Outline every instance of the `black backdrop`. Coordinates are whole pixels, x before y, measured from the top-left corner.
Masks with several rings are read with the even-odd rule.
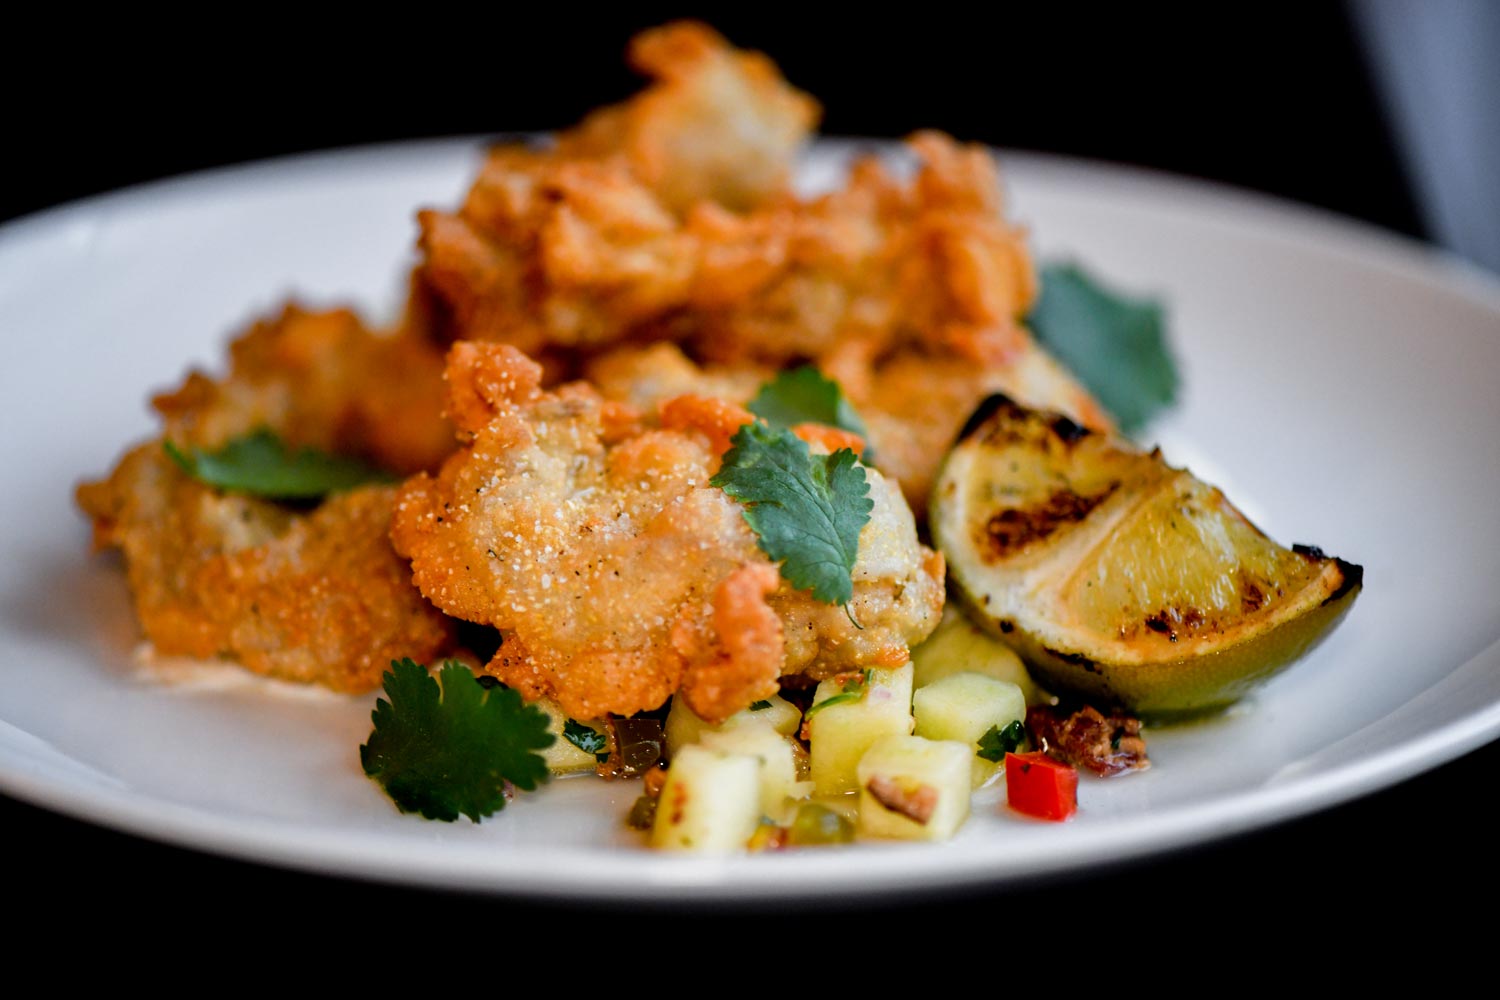
[[[1042,953],[1054,962],[1076,945],[1156,967],[1192,939],[1263,940],[1313,942],[1350,923],[1378,933],[1397,924],[1424,924],[1457,886],[1494,890],[1478,805],[1500,758],[1493,747],[1363,800],[1263,832],[1144,862],[1011,889],[895,899],[820,914],[735,910],[716,925],[682,912],[566,907],[363,884],[227,861],[117,835],[0,797],[0,830],[16,857],[9,898],[32,908],[32,929],[73,934],[91,907],[150,904],[150,918],[106,918],[113,934],[184,932],[196,940],[260,938],[378,945],[378,929],[404,923],[456,927],[477,946],[497,921],[531,941],[551,926],[565,942],[605,944],[611,953],[651,955],[674,930],[704,930],[731,950],[768,928],[790,957],[800,936],[881,925],[894,934],[986,934],[1029,923],[1059,936]],[[863,9],[839,22],[761,9],[709,17],[734,41],[775,55],[792,81],[822,99],[830,133],[894,136],[936,126],[966,139],[1140,164],[1264,190],[1420,237],[1423,233],[1342,7],[1327,3],[1237,9],[1050,6],[1045,13],[1001,2],[987,7],[987,26],[957,12],[885,16]],[[93,23],[9,38],[5,83],[11,95],[0,219],[92,193],[203,167],[317,148],[415,137],[553,128],[634,86],[619,54],[632,30],[680,14],[672,7],[597,14],[556,4],[551,12],[458,15],[428,8],[376,26],[374,8],[339,26],[272,11],[236,12],[223,24]],[[808,960],[842,966],[858,961],[860,937],[838,932]],[[726,955],[720,971],[747,969],[744,958]]]
[[[895,137],[929,126],[975,141],[1135,163],[1234,183],[1309,202],[1415,235],[1421,232],[1342,7],[1325,3],[1220,11],[1185,6],[1142,10],[1136,5],[989,5],[996,26],[982,27],[958,12],[924,17],[859,14],[844,22],[741,8],[709,19],[737,44],[771,53],[794,83],[820,98],[826,133]],[[379,25],[370,16],[342,24],[270,18],[183,35],[181,24],[94,26],[64,42],[10,38],[12,100],[5,115],[14,145],[5,160],[0,219],[125,184],[205,167],[304,150],[415,137],[549,129],[572,122],[593,106],[627,96],[636,82],[621,60],[625,40],[640,27],[682,15],[680,5],[638,5],[630,12],[582,13],[557,4],[554,11]]]

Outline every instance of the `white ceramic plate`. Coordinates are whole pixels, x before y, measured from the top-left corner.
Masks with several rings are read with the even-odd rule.
[[[1165,297],[1187,390],[1179,408],[1151,431],[1174,460],[1219,483],[1278,540],[1310,542],[1366,566],[1366,589],[1344,626],[1308,658],[1223,719],[1151,734],[1153,770],[1110,781],[1084,781],[1078,818],[1059,826],[1007,816],[989,794],[955,842],[934,846],[863,845],[843,850],[717,860],[648,855],[619,823],[636,787],[582,779],[558,782],[482,824],[438,824],[398,815],[357,764],[374,699],[293,694],[231,674],[184,685],[150,680],[132,663],[136,634],[119,566],[87,555],[87,528],[70,501],[77,480],[104,473],[127,444],[150,433],[147,392],[174,384],[189,364],[218,367],[227,336],[289,295],[317,305],[351,301],[382,317],[397,308],[418,205],[454,205],[477,161],[476,142],[437,142],[295,158],[155,184],[49,212],[0,229],[0,325],[8,355],[0,374],[4,429],[0,512],[6,556],[0,566],[0,788],[24,799],[132,832],[254,860],[422,884],[583,897],[792,897],[1003,881],[1176,848],[1327,806],[1449,760],[1500,734],[1500,536],[1493,508],[1500,489],[1500,285],[1412,244],[1331,217],[1202,183],[1047,158],[1007,157],[1013,216],[1032,226],[1043,258],[1074,254],[1118,286]],[[811,169],[815,184],[848,150],[830,145]]]

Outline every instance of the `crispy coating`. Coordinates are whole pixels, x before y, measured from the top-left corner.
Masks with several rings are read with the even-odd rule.
[[[1005,221],[995,166],[987,152],[930,132],[914,136],[907,145],[920,164],[911,181],[904,181],[876,158],[855,163],[845,187],[808,202],[788,202],[740,217],[708,206],[689,221],[703,248],[703,263],[690,305],[696,322],[681,338],[695,358],[722,363],[752,361],[777,365],[824,357],[855,342],[873,360],[905,347],[966,356],[975,363],[997,363],[1028,338],[1019,321],[1035,297],[1035,279],[1022,231]]]
[[[1027,338],[1002,363],[979,365],[961,356],[906,348],[874,363],[861,349],[835,350],[819,361],[825,373],[839,382],[866,423],[881,472],[899,482],[911,508],[920,517],[924,512],[937,470],[965,419],[986,396],[997,392],[1065,412],[1089,427],[1108,428],[1110,419],[1086,391],[1035,342]],[[744,405],[775,370],[753,363],[696,365],[675,344],[659,343],[643,348],[621,348],[597,358],[585,370],[604,397],[647,410],[674,396],[690,393],[713,396]],[[856,447],[854,440],[834,440],[826,428],[816,432],[829,451],[841,446]]]
[[[631,66],[655,82],[628,102],[594,111],[579,126],[559,137],[558,152],[568,158],[624,157],[634,175],[670,209],[680,213],[703,201],[715,202],[733,210],[745,210],[788,188],[793,158],[821,114],[814,99],[788,86],[773,62],[760,53],[733,50],[723,38],[700,22],[678,22],[638,34],[630,43],[628,58]]]
[[[76,499],[94,523],[95,547],[121,549],[138,618],[146,635],[163,655],[230,656],[255,672],[352,692],[376,687],[391,659],[406,656],[425,662],[452,647],[452,624],[422,599],[387,539],[394,487],[369,487],[333,496],[311,511],[246,496],[221,493],[185,475],[166,455],[159,438],[130,451],[106,480],[80,485]],[[441,416],[440,357],[413,334],[381,336],[366,331],[352,313],[342,310],[314,313],[290,305],[274,320],[257,324],[230,346],[231,371],[219,381],[193,371],[179,389],[155,399],[169,438],[182,447],[215,448],[258,427],[268,427],[292,444],[360,455],[400,473],[435,465],[452,449],[451,430]]]
[[[696,265],[694,243],[668,209],[631,174],[625,161],[575,161],[523,147],[502,147],[490,153],[459,214],[420,211],[422,277],[447,309],[449,336],[511,343],[531,356],[560,351],[595,351],[629,337],[635,329],[658,322],[687,299]]]
[[[584,369],[585,377],[608,399],[624,403],[641,410],[650,410],[666,400],[683,395],[709,396],[743,404],[752,399],[762,384],[776,375],[774,368],[757,365],[714,366],[694,364],[676,344],[659,342],[643,347],[620,348],[591,360]]]
[[[821,361],[822,369],[843,386],[866,423],[883,472],[898,480],[916,515],[924,516],[937,471],[966,419],[985,397],[1000,391],[1017,400],[1067,413],[1080,423],[1099,430],[1112,427],[1110,419],[1089,394],[1058,362],[1028,338],[1010,351],[1003,361],[980,366],[962,356],[903,349],[873,364],[853,353],[836,352]]]
[[[711,627],[719,641],[705,644],[682,641],[689,636],[674,636],[674,645],[684,657],[694,657],[684,674],[681,693],[691,707],[700,705],[715,710],[715,717],[726,716],[759,699],[768,698],[779,690],[780,671],[786,648],[781,620],[767,599],[782,586],[778,570],[768,563],[756,562],[737,569],[720,583],[714,593]]]
[[[152,403],[164,419],[166,436],[181,446],[212,448],[264,426],[272,429],[291,445],[366,458],[378,466],[403,474],[436,466],[453,448],[451,426],[442,418],[442,354],[419,330],[406,326],[391,334],[368,331],[352,311],[344,309],[314,312],[290,303],[275,318],[257,323],[230,344],[230,372],[220,380],[194,370],[177,390],[157,396]]]
[[[419,212],[421,254],[407,317],[394,335],[371,334],[349,311],[311,312],[292,306],[234,342],[226,378],[192,373],[180,389],[155,399],[170,441],[209,449],[265,425],[293,444],[360,456],[409,478],[392,518],[390,490],[353,491],[309,512],[217,493],[183,476],[154,443],[128,454],[108,480],[79,487],[79,503],[94,520],[96,544],[123,549],[142,627],[163,652],[236,656],[252,669],[352,690],[374,685],[389,655],[429,659],[450,647],[449,622],[422,601],[385,537],[386,522],[421,591],[446,612],[504,629],[506,641],[487,669],[532,697],[552,696],[579,719],[653,708],[677,691],[700,716],[716,720],[775,690],[776,678],[899,663],[936,622],[942,603],[943,559],[918,544],[911,508],[922,513],[937,466],[970,409],[993,390],[1106,427],[1107,417],[1020,325],[1037,287],[1023,232],[1005,220],[994,164],[986,151],[928,132],[911,139],[912,173],[869,159],[853,165],[846,187],[806,201],[789,192],[794,158],[819,113],[762,55],[737,51],[703,25],[679,22],[637,37],[629,59],[653,81],[631,101],[598,111],[548,145],[508,145],[493,149],[458,212]],[[849,614],[789,589],[759,549],[736,504],[707,484],[757,387],[779,369],[808,360],[840,381],[864,417],[884,475],[871,475],[875,512],[862,537]],[[831,428],[804,426],[797,433],[822,450],[863,444]],[[598,385],[543,390],[584,373]],[[444,394],[442,344],[453,344]]]
[[[486,669],[530,698],[552,697],[574,718],[653,710],[679,690],[695,713],[718,720],[775,691],[779,675],[804,672],[816,677],[875,663],[898,663],[936,624],[943,602],[943,560],[917,543],[914,521],[894,485],[871,473],[875,510],[862,535],[850,611],[864,628],[853,626],[843,609],[822,604],[786,585],[759,549],[739,505],[709,483],[732,431],[751,417],[721,400],[690,396],[668,400],[653,415],[605,401],[585,383],[543,391],[541,368],[508,345],[458,343],[448,359],[449,409],[466,444],[435,476],[417,475],[402,486],[392,526],[393,544],[411,560],[415,581],[430,601],[454,616],[499,627],[506,639]]]
[[[252,671],[287,680],[315,682],[343,692],[375,688],[392,659],[407,656],[426,662],[451,645],[451,625],[412,588],[407,568],[386,542],[394,487],[368,487],[333,496],[310,513],[299,513],[256,498],[222,494],[187,477],[166,457],[158,440],[131,450],[107,480],[82,486],[77,493],[80,505],[94,519],[96,544],[122,549],[134,604],[144,632],[161,654],[202,657],[231,656]]]
[[[897,478],[917,513],[922,513],[937,466],[969,411],[993,391],[1067,413],[1088,426],[1108,427],[1107,417],[1082,388],[1037,346],[1020,321],[1035,297],[1035,278],[1022,231],[1005,222],[994,164],[986,152],[928,132],[910,141],[920,167],[908,181],[873,159],[854,165],[847,187],[805,203],[784,197],[741,216],[704,201],[679,219],[623,166],[570,161],[545,152],[511,149],[494,152],[459,215],[423,213],[425,274],[452,311],[453,330],[473,339],[507,341],[542,357],[568,356],[564,370],[585,372],[611,398],[641,406],[687,391],[743,401],[777,368],[810,360],[841,382],[868,422],[883,469]]]
[[[964,147],[937,133],[923,133],[909,143],[922,166],[908,183],[874,158],[855,164],[846,187],[806,202],[782,196],[741,215],[702,200],[679,219],[621,160],[578,161],[544,150],[505,146],[492,152],[459,213],[421,212],[424,277],[452,312],[452,333],[466,339],[502,340],[533,354],[557,348],[595,352],[622,342],[666,339],[683,343],[696,360],[773,364],[819,357],[857,340],[875,357],[906,346],[963,355],[978,363],[996,364],[1028,338],[1019,321],[1035,296],[1035,279],[1022,231],[1004,221],[995,166],[984,149]]]
[[[1024,232],[1006,221],[995,165],[986,151],[925,132],[909,140],[917,169],[907,178],[875,158],[856,162],[844,187],[806,202],[768,190],[741,211],[723,193],[678,183],[669,198],[640,148],[641,137],[703,126],[697,112],[731,100],[717,82],[739,58],[720,39],[681,26],[639,39],[635,58],[648,67],[665,67],[672,52],[677,70],[650,69],[666,81],[629,104],[600,112],[549,150],[507,147],[493,151],[459,213],[422,213],[423,278],[448,311],[448,336],[512,343],[558,372],[586,374],[611,399],[649,406],[685,391],[743,402],[778,368],[811,360],[842,384],[867,421],[882,469],[898,479],[912,508],[922,514],[937,466],[967,414],[990,392],[1003,391],[1032,405],[1060,410],[1089,426],[1108,428],[1108,418],[1082,388],[1036,345],[1021,323],[1037,292]],[[700,170],[703,163],[687,155],[679,162]]]
[[[492,150],[459,213],[419,212],[423,261],[419,276],[445,309],[448,338],[509,342],[545,364],[576,350],[592,351],[617,341],[638,327],[658,322],[686,300],[697,264],[693,237],[684,231],[680,215],[705,204],[743,211],[787,194],[797,151],[818,119],[816,102],[788,86],[764,55],[738,51],[701,23],[678,22],[642,34],[631,42],[630,62],[656,81],[626,103],[596,111],[549,147],[506,144]]]

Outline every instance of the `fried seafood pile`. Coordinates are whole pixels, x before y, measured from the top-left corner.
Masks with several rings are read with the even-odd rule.
[[[1104,426],[1108,420],[1087,393],[1034,343],[1021,321],[1036,295],[1035,274],[1022,230],[1005,220],[996,169],[987,152],[930,132],[907,143],[918,165],[909,179],[875,158],[855,163],[845,188],[804,201],[789,190],[790,160],[771,171],[763,165],[794,148],[784,138],[812,120],[810,105],[765,86],[765,79],[707,90],[707,80],[731,75],[733,60],[703,28],[680,24],[643,36],[634,49],[640,67],[665,77],[637,103],[599,114],[636,127],[610,129],[620,144],[577,138],[605,132],[588,122],[550,147],[502,146],[491,152],[458,212],[421,212],[422,277],[442,304],[446,337],[510,342],[565,377],[590,372],[589,363],[608,353],[615,376],[630,366],[619,355],[672,344],[717,387],[753,385],[766,370],[812,361],[841,383],[871,428],[875,449],[920,512],[936,466],[968,412],[994,391],[1068,412],[1085,425]],[[725,170],[741,164],[748,177],[688,187],[680,179],[702,164],[697,145],[663,138],[690,134],[713,98],[726,136]],[[644,401],[629,379],[611,377],[611,396]],[[661,52],[676,53],[686,65],[673,71],[663,65]],[[680,115],[649,128],[641,122],[652,115]],[[647,382],[656,380],[650,363],[637,366]],[[694,101],[678,93],[689,86],[703,90]]]
[[[1101,425],[1107,420],[1082,388],[1036,346],[1021,322],[1037,287],[1023,232],[1004,219],[995,168],[987,153],[929,132],[911,139],[911,175],[873,159],[854,164],[846,187],[807,201],[791,192],[795,156],[819,117],[816,102],[790,87],[763,56],[735,51],[704,26],[683,22],[645,33],[630,46],[631,61],[653,81],[631,101],[599,111],[551,141],[494,148],[458,211],[420,211],[420,255],[408,317],[394,332],[369,332],[351,313],[288,310],[234,342],[227,376],[190,375],[181,389],[155,400],[167,442],[207,450],[266,427],[294,446],[362,457],[407,480],[400,486],[368,486],[299,507],[222,491],[198,481],[167,457],[160,439],[131,450],[107,479],[78,489],[99,546],[122,548],[142,629],[160,652],[230,657],[259,672],[355,691],[375,686],[392,657],[428,662],[455,650],[452,617],[498,627],[504,642],[485,668],[529,697],[552,697],[575,719],[653,709],[678,692],[705,719],[720,719],[775,691],[779,680],[897,663],[936,625],[943,603],[943,559],[918,541],[918,521],[938,462],[973,405],[994,390]],[[861,536],[850,607],[827,605],[783,581],[735,502],[709,483],[759,386],[779,370],[809,362],[840,382],[867,424],[879,469],[868,473],[875,509]],[[840,436],[800,428],[816,449]]]
[[[766,371],[811,361],[840,382],[870,426],[874,446],[915,507],[923,509],[937,463],[973,405],[993,391],[1049,404],[1099,427],[1108,421],[1089,395],[1034,343],[1020,321],[1035,296],[1035,277],[1022,232],[1003,220],[995,166],[985,152],[928,132],[909,142],[920,164],[909,182],[875,159],[855,164],[847,187],[808,202],[782,192],[739,214],[702,200],[681,216],[631,172],[628,160],[577,161],[555,152],[505,147],[492,152],[459,213],[422,212],[423,277],[447,309],[449,336],[512,343],[562,373],[593,373],[602,364],[611,395],[643,402],[647,396],[634,381],[655,382],[659,360],[709,380],[707,392],[730,388],[746,399]],[[638,352],[649,352],[647,362],[631,364]]]
[[[700,717],[716,721],[776,692],[782,674],[805,673],[815,679],[869,665],[899,665],[938,622],[944,601],[943,558],[918,543],[914,520],[896,488],[877,472],[869,472],[874,510],[861,535],[850,608],[823,603],[787,584],[759,548],[738,504],[709,482],[735,430],[754,418],[736,405],[701,396],[679,396],[648,412],[605,400],[585,382],[543,391],[541,367],[507,345],[461,343],[449,354],[449,410],[467,444],[433,477],[419,474],[402,485],[391,532],[397,551],[410,559],[421,592],[450,615],[499,627],[506,638],[486,669],[530,698],[551,697],[576,719],[653,709],[678,692]]]

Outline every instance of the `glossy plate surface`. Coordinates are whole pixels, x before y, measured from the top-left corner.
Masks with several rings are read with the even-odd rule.
[[[146,395],[174,384],[190,364],[217,370],[227,337],[290,295],[315,306],[352,302],[379,319],[398,309],[418,206],[455,204],[477,163],[477,142],[453,141],[365,149],[265,163],[155,184],[55,210],[0,228],[0,326],[9,355],[0,370],[4,424],[0,513],[6,556],[0,567],[0,790],[62,811],[147,836],[270,863],[413,883],[576,897],[794,897],[1011,880],[1166,850],[1316,810],[1435,766],[1500,735],[1500,390],[1500,283],[1417,246],[1342,220],[1231,190],[1163,176],[1042,157],[1003,156],[1013,216],[1032,228],[1043,260],[1073,255],[1119,288],[1165,297],[1186,387],[1180,406],[1142,436],[1225,491],[1278,541],[1311,543],[1365,566],[1365,591],[1342,628],[1310,656],[1222,719],[1151,733],[1152,771],[1110,781],[1084,780],[1078,818],[1059,826],[1009,816],[987,792],[955,842],[940,846],[864,845],[844,850],[712,860],[649,855],[619,823],[637,787],[578,779],[557,782],[483,824],[437,824],[398,815],[358,766],[374,697],[346,698],[265,684],[226,670],[162,681],[135,661],[136,631],[118,564],[87,555],[87,526],[70,501],[77,481],[104,473],[127,444],[150,433]],[[826,183],[851,147],[825,145],[809,166],[808,184]]]

